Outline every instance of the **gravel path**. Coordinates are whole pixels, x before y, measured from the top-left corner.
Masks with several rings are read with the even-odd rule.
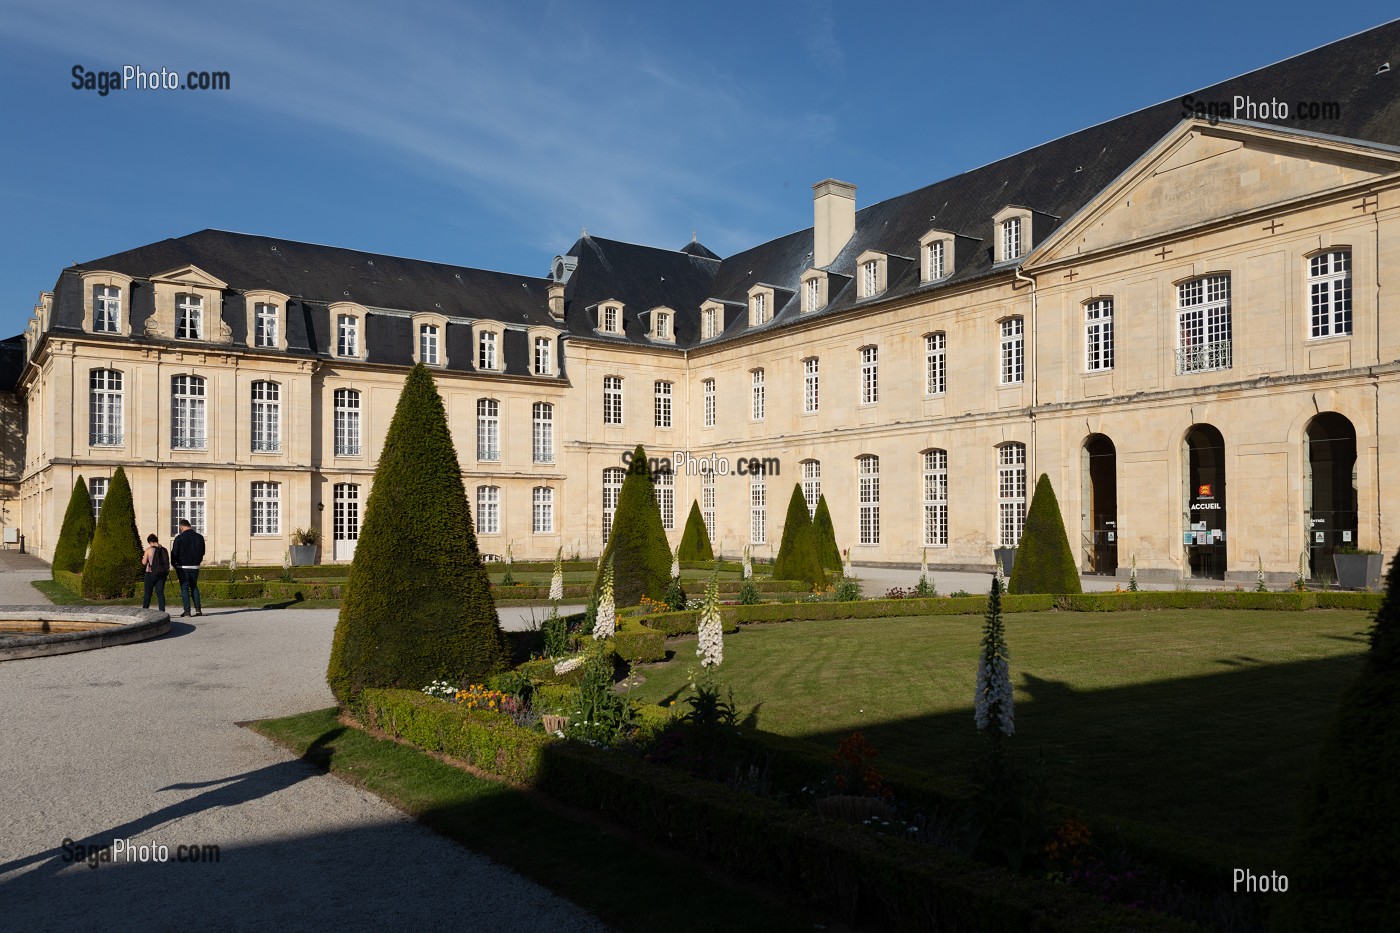
[[[603,927],[581,909],[495,863],[431,833],[372,795],[314,769],[235,722],[295,713],[332,705],[323,679],[336,610],[210,610],[200,619],[174,621],[170,635],[147,643],[0,664],[0,917],[0,927],[19,930],[69,929],[99,924],[131,929],[386,929],[589,930]],[[107,845],[117,838],[170,847],[167,863],[100,864],[97,868],[63,862],[63,839]],[[35,572],[0,569],[0,603],[40,602],[29,582]],[[174,860],[179,844],[219,845],[219,863],[183,864]]]

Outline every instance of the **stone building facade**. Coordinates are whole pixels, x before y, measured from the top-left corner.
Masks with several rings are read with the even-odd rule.
[[[429,364],[444,397],[483,551],[525,558],[600,551],[629,451],[638,443],[676,468],[656,490],[674,544],[696,500],[721,551],[775,552],[792,485],[828,498],[840,542],[857,562],[916,563],[925,548],[932,566],[991,567],[993,548],[1015,545],[1035,476],[1050,475],[1084,571],[1152,577],[1274,578],[1328,575],[1336,547],[1394,549],[1400,536],[1400,378],[1400,188],[1400,100],[1388,62],[1400,62],[1400,25],[1391,24],[860,210],[854,186],[831,180],[814,185],[813,226],[723,259],[695,242],[677,251],[583,236],[540,279],[209,230],[67,268],[35,309],[6,403],[10,508],[37,554],[50,555],[72,483],[82,474],[98,496],[118,464],[131,476],[140,528],[167,534],[181,516],[203,526],[213,559],[277,565],[297,527],[323,531],[323,560],[349,560],[378,454],[407,366]],[[1195,117],[1189,102],[1272,98],[1303,93],[1335,106],[1335,116],[1258,121]]]

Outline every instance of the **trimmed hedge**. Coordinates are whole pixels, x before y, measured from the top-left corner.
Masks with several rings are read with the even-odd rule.
[[[818,504],[812,519],[819,557],[825,569],[839,575],[843,572],[843,565],[839,548],[835,538],[834,527],[826,500],[823,493],[819,498]]]
[[[82,573],[89,546],[93,539],[96,523],[93,516],[91,499],[87,483],[83,476],[79,475],[75,481],[65,513],[58,540],[55,546],[51,568],[55,581],[59,572]]]
[[[84,567],[82,576],[83,596],[90,598],[106,599],[130,597],[141,589],[143,573],[141,561],[143,551],[135,522],[132,494],[124,469],[118,466],[112,477],[108,493],[104,501]]]
[[[647,663],[665,660],[666,654],[665,642],[666,636],[663,632],[639,624],[637,617],[626,616],[618,619],[617,630],[613,638],[613,648],[621,658],[629,663]]]
[[[822,559],[823,542],[810,517],[805,497],[800,484],[795,484],[787,509],[779,551],[773,567],[774,578],[804,581],[810,590],[819,590],[826,585],[826,576]]]
[[[1082,590],[1075,558],[1069,545],[1057,499],[1047,474],[1042,473],[1037,482],[1025,521],[1007,589],[1010,594],[1050,593],[1057,594],[1078,594]]]
[[[654,482],[643,446],[639,444],[633,452],[618,498],[608,542],[595,576],[594,591],[601,592],[604,572],[611,561],[613,566],[615,599],[618,606],[637,605],[643,596],[662,601],[671,580],[672,553],[662,522],[654,488]]]
[[[581,682],[585,672],[586,665],[580,665],[563,674],[556,674],[554,670],[555,660],[549,659],[538,659],[524,662],[517,666],[516,670],[543,684],[576,686]]]
[[[692,504],[678,549],[678,559],[684,562],[692,561],[699,562],[713,562],[714,556],[710,538],[697,502],[693,500]]]
[[[470,709],[413,691],[366,688],[350,698],[349,708],[361,723],[418,747],[464,761],[474,767],[518,784],[529,784],[539,776],[543,747],[557,740],[540,732],[519,728],[507,717],[495,712]]]
[[[709,572],[716,571],[734,573],[742,573],[742,562],[718,560],[712,561],[692,561],[681,559],[681,569],[698,570]],[[757,567],[761,563],[755,559],[754,563]]]

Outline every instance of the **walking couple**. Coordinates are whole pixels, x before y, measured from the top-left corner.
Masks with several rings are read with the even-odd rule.
[[[144,581],[143,608],[150,608],[152,592],[156,593],[158,610],[165,611],[165,586],[169,571],[173,564],[179,582],[183,610],[181,617],[190,617],[192,602],[195,616],[202,616],[198,578],[199,569],[205,554],[205,539],[192,528],[188,520],[179,521],[180,532],[174,539],[168,552],[160,545],[156,534],[149,534],[142,558]]]

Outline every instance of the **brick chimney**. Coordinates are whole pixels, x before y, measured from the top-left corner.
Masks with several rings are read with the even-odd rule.
[[[812,265],[819,268],[829,265],[844,247],[854,233],[855,223],[855,185],[832,179],[828,179],[814,185],[814,248]]]

